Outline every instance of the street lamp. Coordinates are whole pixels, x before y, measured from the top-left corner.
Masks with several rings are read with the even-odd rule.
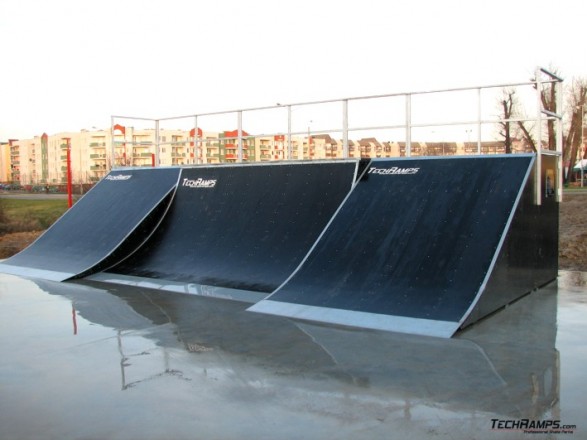
[[[584,134],[584,115],[587,110],[586,104],[581,105],[583,106],[579,106],[575,107],[581,112],[581,121],[580,125],[581,137],[580,158],[579,162],[581,177],[581,187],[585,186],[584,185],[584,161],[583,163],[585,153]]]
[[[469,153],[468,152],[470,145],[470,138],[472,131],[472,129],[466,129],[465,131],[467,135],[467,145],[466,143],[465,153]]]
[[[311,125],[313,122],[314,121],[310,120],[308,122],[308,130],[307,128],[308,136],[307,135],[308,143],[308,155],[310,159],[312,159],[311,148]]]
[[[584,185],[584,161],[583,163],[585,151],[584,136],[584,115],[586,111],[586,108],[584,104],[581,108],[581,124],[580,128],[581,132],[581,152],[580,159],[581,181],[581,187],[585,186]]]

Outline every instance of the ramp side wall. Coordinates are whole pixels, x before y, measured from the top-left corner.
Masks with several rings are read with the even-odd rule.
[[[534,168],[527,182],[504,243],[486,287],[476,306],[463,323],[463,328],[486,316],[538,288],[556,279],[558,274],[558,253],[559,203],[556,198],[557,188],[552,184],[557,180],[551,178],[556,171],[556,156],[542,155],[541,178],[542,204],[537,206],[534,202],[534,193],[535,189]]]

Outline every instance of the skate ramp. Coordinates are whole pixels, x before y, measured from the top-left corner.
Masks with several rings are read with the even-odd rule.
[[[288,280],[266,299],[252,306],[247,310],[301,319],[353,326],[443,337],[451,337],[471,313],[490,279],[527,184],[534,160],[533,154],[487,157],[391,159],[373,160],[346,201],[303,262]]]
[[[355,160],[348,161],[234,165],[188,168],[183,169],[172,206],[158,230],[140,250],[120,264],[91,278],[95,280],[145,286],[154,288],[255,302],[273,291],[289,277],[302,260],[350,191],[358,173],[359,162]]]
[[[157,169],[130,169],[113,171],[98,183],[31,245],[16,255],[0,263],[0,272],[55,281],[63,281],[73,277],[83,276],[111,265],[133,251],[152,233],[167,208],[176,185],[179,174],[179,168],[159,168]]]

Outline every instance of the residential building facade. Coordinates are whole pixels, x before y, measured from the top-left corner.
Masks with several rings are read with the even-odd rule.
[[[241,129],[242,155],[239,159],[239,130],[230,130],[222,132],[206,132],[201,129],[181,130],[159,130],[159,140],[155,129],[138,129],[116,125],[110,130],[82,130],[78,132],[66,132],[53,135],[42,134],[31,139],[16,140],[12,139],[0,145],[0,182],[24,185],[59,185],[67,182],[68,161],[72,174],[72,182],[76,184],[95,183],[105,176],[112,167],[134,167],[173,166],[238,162],[255,162],[289,160],[325,160],[340,159],[344,157],[343,141],[326,134],[288,137],[282,134],[270,136],[254,136]],[[373,137],[348,141],[348,158],[400,157],[406,155],[406,142],[382,142]],[[411,142],[411,156],[465,155],[478,153],[478,143],[456,142]],[[481,142],[481,154],[501,154],[506,153],[502,142]],[[515,152],[528,150],[521,141],[514,141]]]

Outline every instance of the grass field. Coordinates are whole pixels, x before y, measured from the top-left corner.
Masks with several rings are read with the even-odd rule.
[[[58,219],[67,209],[67,200],[63,199],[36,199],[32,200],[11,198],[2,198],[0,201],[0,234],[6,233],[36,231],[41,231],[46,229]]]

